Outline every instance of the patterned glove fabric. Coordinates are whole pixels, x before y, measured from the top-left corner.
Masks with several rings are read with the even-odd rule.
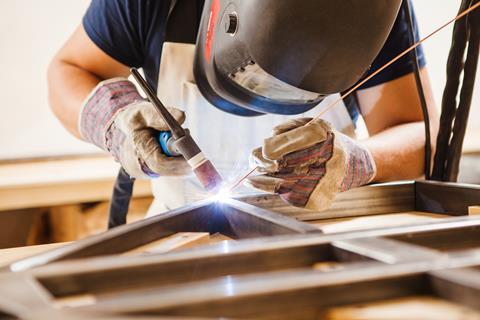
[[[277,193],[288,203],[295,206],[319,211],[327,209],[334,199],[336,194],[371,182],[376,175],[376,166],[373,158],[369,150],[356,141],[333,129],[330,124],[321,119],[312,121],[312,118],[302,118],[289,121],[274,128],[273,136],[265,140],[263,147],[254,150],[251,157],[252,165],[258,166],[261,175],[249,177],[246,182],[249,186],[271,193]]]
[[[94,144],[113,155],[116,161],[120,163],[130,176],[136,178],[149,178],[161,175],[181,175],[190,172],[188,165],[182,157],[168,157],[163,154],[157,139],[158,131],[168,131],[167,126],[152,105],[141,97],[133,83],[124,78],[114,78],[100,83],[89,96],[82,107],[79,120],[79,131],[85,140]],[[184,112],[174,108],[169,108],[170,112],[177,121],[183,123],[185,119]]]

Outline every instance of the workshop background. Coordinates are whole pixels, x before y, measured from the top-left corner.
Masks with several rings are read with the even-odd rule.
[[[0,248],[51,242],[70,241],[105,228],[107,203],[118,166],[112,160],[101,155],[98,149],[76,139],[67,133],[50,111],[48,103],[46,74],[49,61],[78,24],[90,0],[0,0],[0,39],[2,46],[0,53],[0,99],[3,105],[0,120],[0,213]],[[445,67],[450,43],[452,28],[450,27],[424,44],[429,69],[437,105],[440,105],[445,79]],[[477,81],[465,146],[466,156],[463,161],[461,175],[461,181],[480,182],[480,169],[475,166],[475,154],[480,151],[480,81]],[[455,0],[434,1],[430,0],[413,0],[422,37],[426,35],[451,18],[460,3]],[[147,181],[136,185],[132,219],[140,219],[151,201],[149,185]]]

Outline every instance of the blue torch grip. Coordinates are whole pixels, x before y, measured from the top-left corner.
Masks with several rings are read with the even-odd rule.
[[[158,136],[158,140],[161,147],[162,151],[166,156],[171,157],[177,157],[182,155],[176,151],[173,147],[172,141],[172,136],[171,132],[167,131],[161,131]]]

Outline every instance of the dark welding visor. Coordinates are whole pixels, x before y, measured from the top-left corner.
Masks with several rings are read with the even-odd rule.
[[[365,73],[382,48],[393,26],[401,4],[401,0],[370,0],[366,1],[350,0],[206,0],[197,40],[194,73],[197,85],[204,96],[210,103],[225,111],[246,116],[268,113],[283,114],[300,114],[312,108],[322,101],[325,96],[343,91],[354,85]]]

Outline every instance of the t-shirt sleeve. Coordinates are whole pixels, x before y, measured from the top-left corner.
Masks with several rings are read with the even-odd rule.
[[[154,23],[156,23],[156,15],[159,12],[157,7],[163,5],[165,1],[129,0],[93,0],[86,12],[83,18],[83,26],[88,36],[100,49],[113,58],[123,64],[132,67],[142,67],[144,63],[150,34]]]
[[[366,76],[367,77],[411,46],[409,41],[408,20],[402,9],[401,9],[390,34],[384,46],[372,65]],[[414,71],[414,65],[410,55],[408,54],[374,77],[359,89],[363,89],[375,86],[401,77]],[[422,46],[420,45],[417,49],[417,57],[420,67],[424,67],[426,63]],[[419,40],[419,35],[417,22],[413,10],[413,6],[411,5],[415,42]]]

